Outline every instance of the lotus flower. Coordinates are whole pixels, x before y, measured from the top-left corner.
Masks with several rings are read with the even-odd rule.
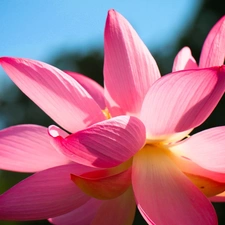
[[[147,223],[160,225],[169,224],[191,224],[217,225],[217,219],[215,211],[208,198],[225,191],[225,141],[224,137],[225,127],[212,128],[189,137],[191,131],[205,121],[216,106],[224,92],[225,84],[225,66],[178,71],[161,77],[156,63],[148,50],[126,19],[114,10],[110,10],[106,22],[105,33],[104,90],[90,79],[71,72],[65,73],[47,64],[31,60],[5,57],[0,59],[2,67],[18,87],[70,134],[53,125],[48,128],[32,125],[27,125],[12,127],[1,132],[0,146],[1,168],[10,170],[35,172],[40,171],[16,185],[0,196],[0,219],[31,220],[48,218],[54,224],[132,224],[135,211],[135,203]]]

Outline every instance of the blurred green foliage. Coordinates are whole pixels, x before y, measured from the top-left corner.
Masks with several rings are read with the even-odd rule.
[[[162,49],[157,52],[152,52],[158,64],[162,74],[168,73],[171,71],[173,60],[178,51],[184,46],[189,46],[191,49],[194,57],[198,61],[202,45],[207,34],[212,27],[224,14],[224,7],[221,6],[221,0],[203,0],[202,5],[192,24],[184,24],[186,27],[186,32],[180,34],[179,42],[173,43],[166,49]],[[32,102],[16,87],[13,84],[5,87],[4,92],[1,92],[0,97],[0,117],[3,121],[5,126],[28,123],[37,124],[47,126],[55,123]],[[103,86],[103,49],[96,49],[84,54],[75,51],[67,52],[61,52],[60,55],[55,57],[50,63],[63,70],[69,70],[79,72],[88,76],[95,80]],[[225,98],[223,98],[208,120],[201,126],[194,130],[195,132],[212,127],[224,125],[225,119]],[[27,174],[8,172],[4,172],[0,171],[0,194],[21,180],[28,176]],[[46,221],[11,222],[0,221],[1,225],[39,225],[50,224]],[[214,204],[218,215],[220,225],[225,224],[225,203]],[[138,212],[134,224],[146,224]]]

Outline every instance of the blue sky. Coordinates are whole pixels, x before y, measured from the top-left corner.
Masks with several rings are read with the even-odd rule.
[[[87,51],[95,47],[103,47],[103,35],[105,22],[108,10],[114,8],[129,20],[151,51],[159,49],[163,49],[167,50],[171,43],[185,28],[190,23],[198,9],[202,0],[121,0],[52,0],[0,0],[0,56],[11,56],[35,59],[51,63],[51,59],[62,51]],[[4,87],[13,84],[3,71],[0,67],[0,96],[4,97]]]
[[[63,49],[72,50],[74,49],[84,51],[94,47],[103,45],[103,39],[104,25],[108,9],[114,8],[127,18],[137,31],[145,43],[153,50],[168,45],[185,27],[192,19],[199,7],[201,1],[191,0],[96,0],[38,0],[34,1],[30,0],[0,0],[0,56],[13,56],[30,58],[47,61],[55,54]]]

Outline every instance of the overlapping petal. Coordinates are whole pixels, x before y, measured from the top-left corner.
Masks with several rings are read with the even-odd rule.
[[[198,187],[205,196],[210,197],[217,195],[225,190],[225,173],[220,173],[212,171],[205,169],[192,161],[189,159],[179,154],[176,150],[172,148],[169,150],[172,150],[172,154],[170,154],[170,157],[175,165],[191,180],[193,184]]]
[[[111,225],[132,225],[134,218],[136,207],[132,189],[131,186],[125,193],[118,197],[114,199],[104,201],[97,212],[95,217],[92,222],[91,225],[106,225],[104,224]]]
[[[210,198],[209,197],[210,201],[215,202],[225,202],[225,191],[223,192],[222,193]]]
[[[181,70],[196,69],[198,68],[197,64],[194,58],[191,53],[191,51],[189,47],[183,47],[178,53],[174,60],[173,68],[172,70],[173,72]]]
[[[131,168],[129,168],[129,169],[122,172],[114,175],[101,178],[88,178],[71,174],[71,178],[76,185],[84,192],[88,195],[89,195],[97,199],[106,200],[115,198],[119,196],[125,192],[131,184]]]
[[[53,137],[52,142],[56,149],[61,152],[66,156],[73,161],[84,165],[103,168],[108,168],[116,166],[122,163],[130,158],[144,145],[145,141],[145,128],[143,124],[140,120],[135,117],[125,116],[120,116],[97,123],[83,130],[76,133],[72,134],[65,138],[63,138],[57,134],[57,131],[53,125],[49,129],[49,134]]]
[[[22,181],[1,195],[0,196],[0,220],[37,220],[44,219],[61,215],[69,212],[79,207],[90,199],[90,197],[81,192],[79,188],[71,181],[70,176],[71,173],[79,173],[88,172],[90,169],[80,165],[76,165],[65,165],[48,169],[37,173]]]
[[[167,135],[183,132],[194,128],[203,123],[213,110],[224,93],[225,85],[225,66],[220,67],[215,67],[207,69],[203,69],[179,71],[165,76],[156,81],[150,89],[145,98],[141,112],[141,119],[145,125],[149,139],[156,139],[162,137],[165,139]]]
[[[117,12],[113,10],[110,10],[106,22],[104,42],[104,82],[105,88],[111,97],[126,113],[135,114],[139,113],[145,95],[152,84],[161,76],[156,63],[152,56],[136,32],[125,18]]]
[[[167,150],[160,149],[155,147],[147,146],[135,156],[133,162],[133,171],[132,175],[133,189],[138,207],[145,220],[150,224],[165,225],[163,224],[184,225],[191,225],[195,224],[208,225],[217,225],[217,217],[213,207],[208,200],[172,162],[167,154]]]
[[[70,162],[68,158],[58,153],[50,143],[50,138],[48,134],[47,128],[41,126],[35,125],[20,125],[18,126],[14,126],[0,131],[0,168],[6,170],[16,171],[21,172],[35,172],[56,166],[67,164]]]
[[[186,139],[182,142],[172,147],[171,150],[175,151],[183,156],[188,158],[197,164],[206,169],[212,171],[221,173],[225,173],[225,126],[220,126],[222,127],[217,127],[206,130],[198,133]]]
[[[102,201],[92,198],[84,204],[78,208],[70,212],[60,216],[49,219],[49,223],[50,222],[55,225],[63,225],[61,224],[70,225],[90,225],[100,207],[103,203]]]
[[[69,71],[63,71],[65,72],[74,78],[81,86],[85,88],[85,89],[92,97],[98,104],[100,107],[100,108],[104,110],[106,107],[104,95],[104,91],[103,87],[93,80],[86,76],[82,75],[81,74]]]
[[[54,120],[65,129],[71,132],[75,132],[84,128],[96,122],[102,121],[104,117],[99,106],[77,81],[62,71],[45,63],[27,59],[3,57],[4,58],[0,58],[0,63],[6,72],[17,86],[43,110]]]
[[[114,199],[101,201],[93,198],[79,208],[64,215],[57,217],[49,219],[50,222],[56,225],[66,224],[67,225],[106,225],[104,224],[111,225],[131,225],[133,221],[136,209],[132,190],[130,187],[124,194]]]
[[[214,26],[209,33],[206,39],[205,40],[200,57],[199,67],[203,68],[205,67],[220,66],[224,64],[225,54],[225,16],[223,16]]]
[[[193,176],[206,178],[213,181],[223,184],[225,183],[225,173],[220,173],[208,170],[200,166],[191,160],[185,157],[184,157],[175,151],[174,152],[173,148],[170,148],[171,152],[170,157],[171,159],[174,163],[184,174]]]

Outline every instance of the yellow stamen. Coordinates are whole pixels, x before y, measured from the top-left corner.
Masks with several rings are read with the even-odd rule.
[[[103,113],[106,118],[106,119],[110,119],[111,117],[110,113],[109,112],[108,108],[104,108],[106,109],[102,110]]]

